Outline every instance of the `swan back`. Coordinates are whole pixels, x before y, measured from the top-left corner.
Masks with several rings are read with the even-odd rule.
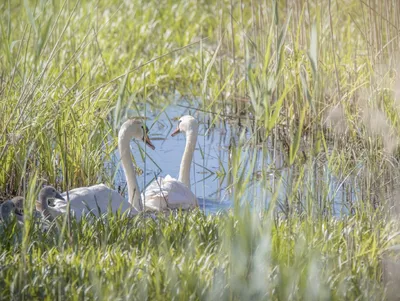
[[[174,178],[168,175],[164,178],[160,177],[153,181],[146,189],[142,196],[145,202],[146,209],[152,210],[163,211],[169,209],[176,209],[180,208],[183,210],[187,210],[192,209],[198,206],[197,199],[193,193],[186,185]]]
[[[98,216],[107,212],[110,207],[113,213],[121,209],[121,212],[129,211],[130,214],[137,214],[136,210],[132,208],[130,203],[125,200],[125,198],[116,191],[109,188],[103,184],[99,184],[88,187],[81,187],[68,191],[68,198],[70,202],[70,208],[77,219],[81,219],[82,216],[88,214],[89,212]],[[64,200],[56,199],[54,203],[54,209],[65,213],[67,209],[67,193],[65,192],[61,194]]]

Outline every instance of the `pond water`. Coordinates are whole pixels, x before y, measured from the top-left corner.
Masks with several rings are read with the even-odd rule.
[[[196,148],[191,167],[191,189],[198,198],[200,206],[204,209],[206,213],[210,213],[229,208],[232,206],[231,198],[227,189],[227,182],[226,177],[218,177],[217,174],[219,170],[228,166],[230,129],[215,128],[211,131],[207,131],[206,125],[201,122],[201,117],[188,109],[177,106],[171,106],[160,114],[160,112],[147,112],[147,119],[146,123],[150,130],[149,136],[156,149],[146,148],[147,156],[147,160],[143,160],[142,152],[139,148],[140,146],[143,150],[144,144],[140,142],[132,142],[131,147],[132,153],[139,168],[143,170],[143,174],[138,177],[139,185],[142,189],[151,183],[157,175],[163,177],[168,174],[175,178],[178,177],[181,160],[186,141],[184,134],[180,134],[174,137],[170,136],[177,125],[177,118],[187,114],[195,116],[199,119],[199,134]],[[126,187],[126,181],[121,167],[119,166],[115,180],[116,186]],[[119,155],[117,150],[115,153],[115,162],[119,162]],[[131,116],[135,116],[133,112]]]
[[[177,179],[179,172],[180,164],[186,141],[184,133],[174,137],[170,136],[177,125],[177,118],[188,114],[196,117],[199,121],[199,135],[191,169],[191,189],[198,198],[200,207],[208,214],[233,207],[233,195],[234,189],[229,185],[231,180],[227,172],[230,166],[230,144],[234,141],[239,141],[239,136],[244,133],[243,129],[239,129],[237,125],[217,125],[210,128],[208,124],[208,116],[194,110],[175,105],[169,107],[164,111],[146,111],[147,119],[146,123],[150,130],[149,135],[156,149],[146,148],[147,156],[144,155],[142,142],[131,142],[131,150],[139,168],[143,170],[143,174],[138,176],[138,182],[141,190],[151,183],[156,176],[165,176],[169,174]],[[266,147],[262,148],[251,146],[239,150],[249,158],[244,160],[243,169],[252,173],[252,179],[245,189],[245,193],[241,195],[242,199],[248,201],[253,207],[265,208],[274,194],[278,196],[278,202],[284,203],[287,198],[287,187],[291,186],[293,170],[285,167],[284,155],[277,152],[273,152]],[[321,166],[319,176],[329,184],[328,195],[322,196],[331,200],[335,211],[340,214],[349,210],[343,205],[343,200],[350,198],[345,184],[350,180],[336,179],[325,166]],[[126,183],[122,169],[119,165],[119,154],[116,150],[114,162],[118,165],[115,180],[116,186],[126,190]],[[309,192],[310,186],[306,183],[299,187],[299,198]],[[264,176],[262,181],[257,180],[263,171],[269,171]],[[254,166],[250,168],[250,161],[255,157]],[[138,116],[133,112],[128,112],[129,117]],[[317,199],[319,192],[314,191],[312,193]]]

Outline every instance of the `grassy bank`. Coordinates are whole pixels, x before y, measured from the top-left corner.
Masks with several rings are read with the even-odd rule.
[[[398,68],[400,13],[399,1],[323,1],[323,6],[310,1],[160,1],[3,1],[0,6],[0,196],[25,195],[32,201],[41,183],[50,183],[60,190],[103,182],[112,186],[117,163],[111,160],[116,147],[116,132],[125,115],[150,115],[153,122],[157,122],[157,115],[174,102],[202,111],[200,122],[217,127],[231,126],[237,139],[230,149],[229,169],[218,170],[217,177],[228,176],[235,207],[228,215],[204,216],[200,213],[155,221],[139,218],[132,221],[115,217],[73,224],[70,234],[57,228],[47,233],[28,223],[22,228],[1,225],[0,278],[3,299],[41,296],[53,300],[55,295],[75,299],[86,297],[101,299],[214,299],[242,300],[285,299],[379,299],[392,296],[387,262],[396,268],[396,260],[387,248],[398,244],[396,219],[398,189],[399,83]],[[255,183],[262,188],[250,196],[247,188]],[[248,210],[247,203],[260,210]]]
[[[384,222],[377,216],[371,218],[360,215],[342,219],[270,219],[246,212],[237,217],[231,214],[206,217],[199,212],[154,221],[140,217],[134,220],[109,217],[103,220],[86,220],[79,224],[72,224],[72,237],[68,238],[68,234],[55,230],[45,234],[36,228],[31,229],[28,240],[23,240],[16,229],[2,228],[1,267],[2,299],[43,298],[52,299],[56,296],[70,300],[89,298],[104,300],[118,299],[127,300],[264,300],[268,299],[287,300],[330,300],[357,299],[380,300],[386,295],[381,277],[384,268],[382,260],[393,242],[394,224]]]

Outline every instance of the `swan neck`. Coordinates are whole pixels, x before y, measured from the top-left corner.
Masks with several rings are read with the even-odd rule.
[[[41,213],[44,218],[50,220],[52,219],[52,216],[49,209],[48,203],[48,199],[45,195],[39,194],[39,202],[37,202],[37,208]]]
[[[139,211],[143,210],[140,194],[139,186],[136,178],[136,174],[135,167],[132,162],[130,146],[130,142],[131,138],[126,134],[126,130],[122,130],[119,136],[119,143],[118,145],[121,158],[121,164],[126,177],[128,192],[128,199],[130,204]]]
[[[179,178],[178,180],[185,184],[189,189],[190,187],[190,169],[197,140],[197,130],[194,130],[186,132],[186,144],[180,167]]]

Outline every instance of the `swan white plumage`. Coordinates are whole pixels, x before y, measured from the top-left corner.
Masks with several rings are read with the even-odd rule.
[[[146,210],[155,211],[162,211],[170,209],[176,209],[180,208],[184,210],[192,209],[198,206],[197,198],[190,189],[190,168],[194,152],[198,134],[198,122],[194,117],[187,115],[180,118],[176,129],[170,136],[174,136],[182,132],[186,134],[186,144],[180,167],[179,177],[178,180],[168,175],[165,178],[159,177],[150,184],[142,194]]]
[[[70,209],[78,220],[85,214],[91,212],[99,216],[99,209],[103,213],[107,212],[110,205],[113,213],[120,209],[123,212],[130,210],[129,214],[134,215],[143,210],[140,196],[140,192],[136,177],[136,171],[131,158],[130,142],[132,138],[143,140],[150,148],[155,149],[147,135],[147,127],[138,119],[130,119],[123,124],[119,132],[118,141],[118,146],[120,154],[122,166],[126,176],[128,191],[128,201],[116,191],[103,184],[94,185],[89,187],[82,187],[73,189],[67,192],[61,193],[62,199],[56,198],[54,202],[54,207],[50,210],[54,215],[66,213],[67,207],[67,200],[70,200]]]

